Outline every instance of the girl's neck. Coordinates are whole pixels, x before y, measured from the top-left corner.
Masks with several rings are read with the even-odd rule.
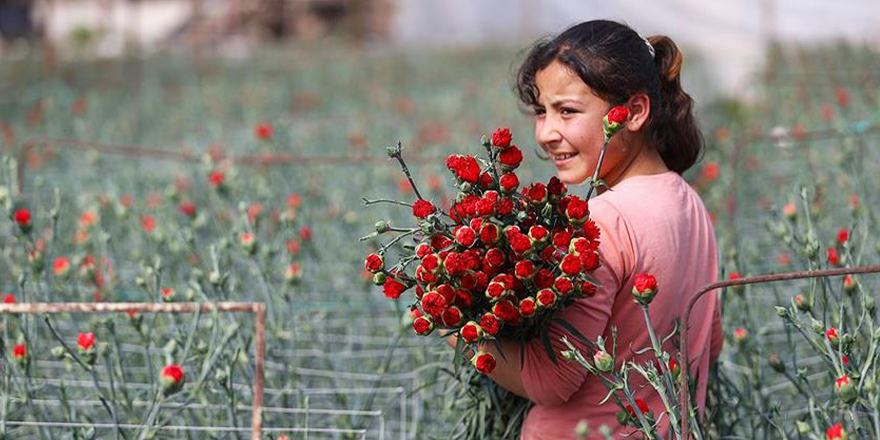
[[[629,161],[603,177],[606,185],[597,188],[597,194],[601,194],[608,189],[631,177],[647,175],[659,174],[670,171],[656,149],[645,142],[640,145],[632,145],[628,148],[637,148],[637,153],[631,156]],[[613,148],[610,144],[608,148]]]

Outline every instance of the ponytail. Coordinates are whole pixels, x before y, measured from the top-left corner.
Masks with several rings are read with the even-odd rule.
[[[668,168],[681,174],[699,160],[703,150],[704,141],[693,113],[694,100],[681,87],[680,76],[683,59],[682,53],[669,37],[657,35],[648,38],[655,51],[654,61],[660,80],[660,101],[656,107],[650,132],[658,151]]]

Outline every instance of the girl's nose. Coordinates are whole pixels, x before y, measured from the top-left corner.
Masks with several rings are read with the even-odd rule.
[[[553,148],[561,141],[562,137],[557,125],[553,119],[548,117],[536,123],[536,139],[539,144],[540,145],[545,148]]]

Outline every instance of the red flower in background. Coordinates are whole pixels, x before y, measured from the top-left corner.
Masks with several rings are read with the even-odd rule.
[[[644,400],[637,398],[635,400],[636,405],[641,413],[645,415],[650,412],[650,409]],[[626,404],[625,407],[627,411],[631,417],[635,418],[637,417],[636,413],[634,409],[630,404]]]
[[[80,333],[77,339],[77,343],[81,351],[87,351],[94,347],[95,341],[96,340],[94,332],[87,332],[85,333]]]
[[[312,231],[310,227],[306,226],[302,226],[299,230],[299,235],[302,240],[307,241],[311,239],[312,237]]]
[[[6,294],[3,298],[3,303],[6,304],[14,304],[16,303],[16,299],[14,295],[12,294]]]
[[[274,133],[274,128],[271,124],[265,123],[257,123],[254,128],[254,133],[257,138],[262,140],[266,140],[271,139]]]
[[[197,208],[195,203],[191,201],[181,201],[178,208],[181,213],[191,218],[196,216],[197,212]]]
[[[221,171],[215,170],[209,174],[208,180],[210,185],[213,187],[218,187],[222,186],[225,180],[225,174]]]
[[[21,208],[16,210],[13,217],[15,222],[21,229],[25,231],[29,229],[31,225],[32,217],[31,212],[25,208]]]
[[[13,347],[13,358],[18,361],[23,360],[27,355],[27,348],[25,344],[15,344]]]

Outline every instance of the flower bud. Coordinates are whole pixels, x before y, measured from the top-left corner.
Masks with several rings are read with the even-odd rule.
[[[160,290],[160,296],[162,301],[165,302],[173,302],[176,295],[176,293],[174,289],[170,288],[164,288]]]
[[[603,130],[606,141],[623,128],[630,114],[630,110],[624,106],[614,106],[603,118]]]
[[[854,293],[856,289],[858,284],[852,275],[846,275],[843,280],[843,289],[845,293],[850,294]]]
[[[826,429],[826,440],[848,440],[848,435],[844,429],[842,424],[838,423]]]
[[[378,273],[374,274],[372,280],[374,284],[378,286],[384,284],[387,278],[386,274],[383,272],[376,272]]]
[[[380,220],[375,223],[375,229],[377,233],[382,234],[389,231],[390,229],[390,224],[386,221],[384,220]]]
[[[855,381],[851,379],[848,376],[844,375],[836,379],[834,388],[835,394],[845,402],[850,403],[855,400],[857,393],[855,385]]]
[[[636,274],[633,286],[632,293],[635,299],[635,301],[644,306],[649,305],[655,296],[658,290],[657,282],[654,276],[647,274]]]
[[[433,331],[434,327],[434,323],[429,317],[425,316],[420,316],[415,318],[413,322],[413,328],[415,332],[419,335],[424,336],[429,335]]]
[[[179,365],[171,364],[164,367],[161,373],[160,380],[163,389],[163,393],[165,396],[169,396],[177,392],[182,388],[185,381],[185,374],[183,369]]]
[[[370,272],[374,274],[383,270],[384,268],[384,260],[383,256],[375,253],[370,253],[365,260],[365,268]]]
[[[786,368],[784,363],[781,359],[777,353],[773,353],[768,356],[768,363],[773,370],[779,373],[784,373]]]
[[[252,255],[256,252],[258,243],[257,239],[255,235],[251,233],[244,233],[239,236],[239,241],[242,249],[247,255]]]
[[[495,369],[496,365],[496,361],[494,357],[491,353],[484,352],[479,350],[474,356],[471,361],[475,368],[481,373],[485,375],[491,374],[491,372]]]
[[[811,310],[812,306],[808,300],[801,294],[796,294],[793,299],[793,303],[796,309],[802,312],[808,312]]]
[[[462,339],[467,343],[473,344],[478,342],[484,337],[484,333],[482,329],[479,324],[474,321],[469,321],[459,330],[459,334]]]
[[[24,363],[27,358],[27,349],[26,345],[22,343],[23,344],[15,344],[13,347],[13,357],[16,362],[20,363]]]
[[[835,348],[839,346],[840,338],[838,331],[835,327],[829,327],[825,332],[825,336],[831,346]]]
[[[613,359],[611,355],[603,350],[600,350],[595,353],[593,357],[594,364],[596,369],[602,372],[607,373],[611,371],[613,367]]]
[[[749,332],[745,328],[739,327],[734,330],[733,335],[733,339],[736,344],[740,346],[744,345],[748,342],[749,338]]]
[[[785,307],[778,306],[774,306],[775,312],[780,318],[784,318],[788,316],[789,312]]]
[[[817,320],[813,318],[811,322],[811,327],[814,332],[819,335],[823,334],[825,330],[825,328],[822,322]]]
[[[802,435],[806,435],[813,431],[811,427],[808,423],[798,420],[796,422],[796,426],[798,433]]]

